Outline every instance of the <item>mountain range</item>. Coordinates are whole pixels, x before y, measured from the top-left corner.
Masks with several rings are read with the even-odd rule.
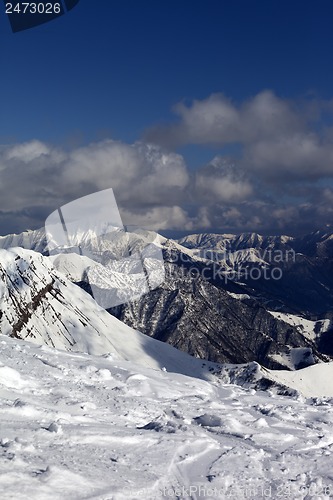
[[[195,357],[218,363],[246,363],[255,361],[269,368],[299,368],[321,361],[328,361],[333,353],[332,330],[332,293],[333,287],[332,252],[333,235],[323,230],[301,238],[294,238],[286,236],[265,237],[257,234],[227,235],[191,235],[178,241],[167,239],[159,235],[148,236],[149,243],[153,239],[163,252],[166,278],[161,285],[145,294],[137,300],[114,307],[98,314],[111,322],[112,316],[121,320],[120,326],[126,325],[147,335],[177,348]],[[34,279],[24,278],[27,282],[18,286],[20,300],[6,295],[12,306],[9,312],[3,302],[2,325],[11,325],[17,331],[28,328],[27,308],[35,308],[30,297],[41,297],[46,305],[50,298],[64,294],[62,280],[67,279],[91,293],[87,275],[90,261],[86,257],[71,253],[47,257],[47,244],[44,230],[0,237],[0,246],[4,249],[15,246],[30,249],[29,258],[32,266],[44,266],[42,276],[35,272]],[[55,337],[69,346],[85,320],[71,319],[71,299],[79,290],[77,286],[73,287],[64,300],[69,314],[64,326],[57,330]],[[46,306],[39,321],[53,329],[59,314],[58,308]],[[129,238],[130,249],[140,252],[146,241],[132,232]],[[7,263],[8,273],[19,272],[15,259],[21,262],[20,249]],[[3,275],[2,279],[8,294],[10,278]],[[115,257],[121,257],[121,246],[116,249]],[[95,302],[90,299],[89,306],[80,307],[82,311],[92,306]],[[6,254],[2,253],[0,263],[6,262]],[[89,300],[85,292],[81,301]],[[34,324],[33,335],[39,335]],[[17,307],[17,316],[12,310]],[[100,324],[95,331],[101,331]]]

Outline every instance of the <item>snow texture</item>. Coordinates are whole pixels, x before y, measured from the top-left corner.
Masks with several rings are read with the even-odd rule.
[[[144,354],[138,350],[135,360],[122,361],[110,355],[100,356],[65,352],[0,335],[0,490],[2,499],[67,500],[85,499],[108,500],[176,498],[186,499],[211,498],[290,498],[294,499],[329,498],[333,493],[332,454],[333,399],[320,397],[313,398],[276,396],[273,392],[254,391],[230,384],[223,385],[139,365]],[[276,372],[278,377],[294,377],[293,382],[311,395],[332,392],[332,365],[322,364],[292,373]]]

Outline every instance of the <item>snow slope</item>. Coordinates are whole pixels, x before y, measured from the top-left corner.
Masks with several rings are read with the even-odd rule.
[[[269,392],[246,390],[234,385],[217,386],[205,381],[143,367],[128,361],[116,360],[111,356],[97,357],[93,355],[63,352],[0,335],[0,491],[2,500],[91,500],[178,499],[280,498],[297,500],[314,498],[323,499],[333,496],[332,452],[333,448],[332,426],[333,422],[332,399],[307,400],[277,396]]]
[[[220,365],[195,358],[167,344],[149,337],[129,327],[105,311],[83,290],[70,282],[52,266],[49,258],[32,251],[16,248],[8,251],[0,249],[0,333],[16,338],[68,351],[73,351],[97,355],[110,354],[114,359],[127,360],[134,360],[140,365],[157,369],[164,368],[169,371],[214,381],[217,375],[220,380],[242,384],[258,384],[261,378],[269,378],[269,371],[255,373],[260,365],[254,363],[239,365],[236,370],[230,365]],[[310,350],[307,348],[291,349],[291,355],[303,356]],[[299,360],[284,359],[284,365],[294,369]],[[76,264],[69,272],[77,272],[76,262],[69,253],[67,262]],[[291,382],[287,382],[288,387],[294,388]],[[279,383],[285,385],[284,380]]]
[[[296,371],[291,371],[283,370],[279,371],[273,370],[269,370],[270,379],[294,389],[306,397],[333,397],[333,362],[330,363],[322,363],[315,365]]]
[[[330,328],[330,320],[326,319],[314,321],[292,314],[272,311],[267,311],[276,318],[297,327],[302,334],[308,338],[314,340],[316,337],[325,332]]]
[[[141,333],[134,330],[112,316],[103,309],[83,290],[69,281],[52,266],[49,258],[32,251],[16,248],[8,251],[0,249],[0,333],[16,338],[64,350],[100,355],[110,353],[114,359],[135,360],[143,366],[159,369],[161,368],[189,375],[210,379],[211,375],[209,368],[219,367],[213,363],[203,362],[162,342],[157,341]]]

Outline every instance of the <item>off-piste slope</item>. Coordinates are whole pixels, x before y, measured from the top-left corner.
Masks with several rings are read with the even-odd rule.
[[[277,396],[274,392],[246,390],[236,385],[215,385],[203,380],[141,366],[131,361],[116,359],[114,354],[100,356],[62,351],[0,335],[0,491],[2,500],[82,500],[86,499],[113,500],[176,498],[189,499],[266,498],[329,498],[333,495],[332,457],[332,434],[333,416],[332,399]],[[306,379],[319,366],[297,371]],[[314,394],[324,392],[319,383]],[[333,368],[328,366],[330,373],[321,373],[326,377],[331,376]]]
[[[106,312],[82,289],[69,281],[53,267],[49,259],[36,252],[19,248],[8,250],[0,250],[0,333],[7,336],[69,351],[74,351],[97,355],[104,355],[109,353],[116,358],[134,360],[141,365],[165,369],[190,375],[209,377],[208,364],[206,369],[202,369],[202,362],[166,344],[154,340],[127,326]]]

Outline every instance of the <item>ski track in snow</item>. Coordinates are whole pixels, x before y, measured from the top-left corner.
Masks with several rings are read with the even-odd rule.
[[[0,495],[2,500],[13,499],[106,500],[176,498],[187,499],[226,498],[323,499],[333,495],[333,440],[332,429],[333,419],[332,398],[311,399],[277,396],[272,393],[246,390],[234,385],[216,386],[206,381],[143,367],[105,355],[100,357],[60,351],[0,336]]]

